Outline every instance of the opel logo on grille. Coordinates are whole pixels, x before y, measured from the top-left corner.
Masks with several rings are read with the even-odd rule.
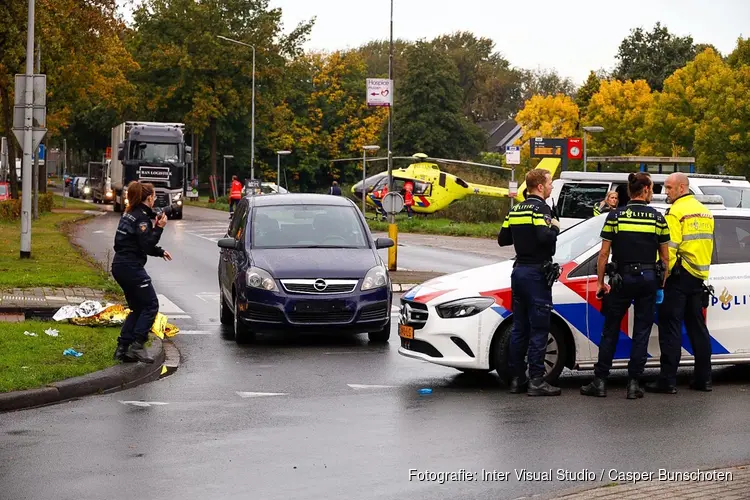
[[[327,285],[326,281],[322,279],[319,279],[314,282],[313,286],[315,290],[320,292],[324,291],[327,287]]]

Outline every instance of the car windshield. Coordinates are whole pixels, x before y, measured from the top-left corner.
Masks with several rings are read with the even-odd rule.
[[[724,206],[731,208],[750,208],[750,187],[742,186],[702,186],[701,189],[705,195],[718,195],[722,197],[724,201]]]
[[[7,194],[7,189],[5,185],[0,185],[0,195],[3,195]]]
[[[150,163],[179,162],[179,144],[157,143],[143,143],[134,141],[132,143],[132,158]]]
[[[557,239],[556,252],[552,261],[561,265],[566,264],[582,254],[601,241],[600,234],[607,215],[606,213],[583,221],[561,232]]]
[[[368,248],[368,241],[355,208],[348,206],[306,205],[279,205],[257,207],[252,222],[252,248]]]

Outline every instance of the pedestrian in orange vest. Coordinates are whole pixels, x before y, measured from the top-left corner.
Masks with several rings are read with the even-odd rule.
[[[238,179],[237,175],[233,175],[230,193],[230,217],[234,211],[234,206],[238,204],[242,197],[242,183]]]

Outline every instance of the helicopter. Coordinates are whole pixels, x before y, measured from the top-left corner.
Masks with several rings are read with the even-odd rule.
[[[406,183],[412,183],[414,204],[412,208],[415,213],[431,214],[447,208],[450,204],[467,196],[474,195],[504,198],[510,196],[508,188],[469,183],[459,177],[440,170],[437,162],[452,164],[464,164],[506,170],[511,168],[473,162],[432,158],[423,153],[417,153],[410,157],[393,157],[393,159],[412,159],[417,161],[406,167],[392,170],[394,192],[404,193]],[[377,195],[388,183],[388,172],[382,172],[360,181],[352,187],[352,192],[358,199],[362,198],[363,184],[367,194],[365,202],[380,209],[380,200]],[[560,158],[544,158],[537,167],[549,171],[553,177],[561,162]],[[524,201],[525,180],[518,188],[518,194],[513,198],[519,202]],[[367,162],[382,160],[388,158],[376,158]]]

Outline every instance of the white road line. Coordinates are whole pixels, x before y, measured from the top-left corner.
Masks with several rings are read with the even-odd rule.
[[[209,331],[198,330],[180,330],[177,335],[210,335],[213,333]]]
[[[125,405],[128,405],[141,407],[158,406],[163,405],[167,405],[170,403],[162,402],[156,402],[134,401],[124,401],[120,400],[119,402]]]
[[[196,294],[196,297],[206,302],[212,301],[217,302],[219,301],[219,293],[217,292],[201,292],[203,293]]]
[[[184,313],[186,312],[162,294],[157,294],[159,301],[159,312],[160,312],[166,315],[172,313]]]
[[[351,388],[356,390],[363,389],[368,389],[389,388],[394,388],[398,386],[384,385],[375,385],[353,384],[346,384]]]
[[[192,317],[189,315],[174,314],[168,313],[164,313],[168,320],[175,319],[189,319]]]
[[[252,398],[256,397],[275,396],[285,396],[289,394],[285,393],[274,393],[252,392],[243,392],[237,391],[236,394],[242,398]]]

